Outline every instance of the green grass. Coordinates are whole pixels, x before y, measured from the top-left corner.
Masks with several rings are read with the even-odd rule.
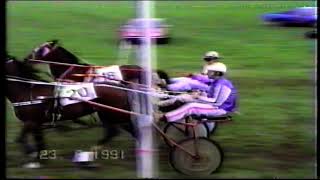
[[[202,55],[209,50],[216,50],[221,53],[229,71],[228,76],[234,83],[240,92],[240,115],[234,116],[234,122],[221,125],[215,134],[211,138],[219,142],[225,152],[225,160],[219,172],[207,178],[315,178],[315,94],[315,40],[304,39],[304,33],[311,28],[280,27],[264,25],[258,17],[263,13],[280,11],[301,6],[314,6],[314,1],[237,1],[233,2],[221,1],[203,2],[157,1],[156,6],[156,16],[167,19],[169,24],[173,25],[171,31],[173,40],[170,44],[157,47],[157,63],[159,68],[167,70],[173,77],[178,72],[195,72],[200,69]],[[117,33],[118,27],[129,18],[134,16],[134,2],[109,2],[105,1],[91,2],[80,1],[74,2],[67,1],[45,2],[27,2],[9,1],[7,5],[7,49],[10,54],[22,58],[38,45],[47,40],[56,38],[61,40],[64,47],[82,59],[93,64],[102,65],[116,64],[118,60]],[[108,160],[103,162],[103,168],[95,171],[78,170],[73,167],[71,161],[63,159],[50,162],[46,168],[35,170],[22,169],[19,165],[22,159],[20,149],[13,141],[20,129],[21,124],[16,118],[9,103],[8,106],[6,122],[7,160],[7,176],[28,178],[41,175],[57,178],[124,178],[135,177],[135,160],[131,153],[135,145],[133,139],[125,132],[107,146],[114,149],[123,149],[128,156],[127,160]],[[101,127],[88,130],[64,132],[48,131],[46,137],[49,147],[62,155],[71,154],[74,149],[81,148],[88,149],[102,134]],[[170,167],[167,160],[168,148],[161,147],[159,170],[159,178],[185,178]]]

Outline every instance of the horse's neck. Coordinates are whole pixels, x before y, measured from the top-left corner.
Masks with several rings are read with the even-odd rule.
[[[64,68],[56,68],[50,67],[51,74],[52,74],[55,79],[69,79],[77,82],[81,82],[84,81],[84,77],[78,76],[80,77],[74,76],[72,75],[75,74],[83,74],[87,73],[90,69],[90,67],[85,68],[83,67],[77,67],[67,66]]]
[[[68,67],[67,66],[63,67],[58,67],[55,65],[50,65],[50,71],[54,78],[59,78],[66,70],[67,72]]]
[[[74,64],[81,64],[75,60],[71,58],[66,57],[62,55],[55,57],[54,54],[50,54],[50,52],[45,58],[45,60],[59,63]],[[71,66],[67,65],[49,64],[51,74],[55,77],[53,78],[61,78],[61,74],[62,75],[67,71],[68,71]],[[67,72],[68,75],[71,72]]]

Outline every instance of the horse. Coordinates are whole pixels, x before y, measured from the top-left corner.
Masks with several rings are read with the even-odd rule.
[[[112,82],[116,79],[117,83],[127,84],[131,82],[134,83],[139,83],[141,84],[146,74],[140,66],[136,65],[120,65],[118,66],[114,65],[103,68],[107,72],[101,72],[102,67],[98,68],[91,64],[86,63],[82,63],[79,58],[64,48],[60,46],[59,41],[57,40],[50,40],[37,47],[29,54],[24,58],[24,61],[31,62],[30,60],[36,60],[49,61],[53,62],[80,65],[80,66],[63,65],[53,64],[48,64],[52,75],[55,80],[68,79],[77,82],[86,82],[91,81],[95,78],[89,78],[85,76],[75,76],[72,74],[99,74],[99,71],[106,78],[102,78],[104,82],[104,80],[108,80]],[[166,72],[162,70],[157,69],[153,79],[154,83],[165,90],[166,84],[170,83],[170,78]]]
[[[82,77],[72,76],[72,74],[76,73],[81,74],[85,74],[90,72],[94,72],[95,70],[92,65],[85,63],[81,63],[79,59],[76,56],[59,45],[58,40],[51,40],[53,41],[48,41],[36,48],[28,55],[23,59],[26,61],[33,59],[38,59],[46,61],[50,61],[63,63],[67,63],[87,66],[88,67],[70,66],[64,66],[52,64],[49,64],[50,71],[55,79],[60,78],[61,75],[64,75],[63,79],[68,79],[77,82],[84,82],[86,77]],[[107,76],[120,76],[125,81],[129,81],[139,83],[141,83],[141,75],[143,70],[140,66],[136,65],[121,65],[117,67],[113,67],[114,74],[108,72]]]
[[[97,112],[102,124],[104,132],[103,138],[98,141],[98,145],[103,145],[116,136],[120,127],[126,130],[135,138],[137,138],[137,133],[134,122],[132,121],[131,114],[115,111],[111,109],[105,109],[98,106],[93,106],[92,103],[104,105],[125,110],[129,112],[131,108],[130,103],[130,93],[124,90],[112,88],[106,84],[95,84],[91,83],[96,94],[96,97],[88,103],[88,101],[78,101],[77,103],[64,106],[60,108],[60,113],[61,117],[58,120],[54,115],[57,108],[55,104],[57,100],[55,96],[56,91],[54,90],[62,84],[46,82],[37,75],[37,70],[35,70],[33,66],[25,62],[19,61],[12,57],[8,57],[5,62],[5,66],[7,81],[7,87],[6,96],[13,106],[16,117],[23,122],[23,126],[16,142],[22,145],[24,153],[29,156],[35,153],[38,155],[34,157],[37,161],[41,161],[39,157],[40,152],[46,148],[41,127],[44,123],[55,121],[71,120],[82,116]],[[29,145],[27,136],[33,134],[36,148]],[[62,85],[67,87],[70,85]]]

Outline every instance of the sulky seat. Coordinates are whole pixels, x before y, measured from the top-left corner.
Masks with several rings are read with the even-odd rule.
[[[224,114],[226,115],[216,116],[209,117],[205,115],[191,115],[191,118],[195,120],[204,121],[202,120],[209,121],[225,121],[232,120],[232,116],[229,114]]]

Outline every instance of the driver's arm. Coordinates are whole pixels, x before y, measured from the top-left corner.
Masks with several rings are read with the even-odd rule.
[[[219,106],[223,104],[227,99],[230,95],[231,93],[231,89],[229,87],[220,85],[214,89],[214,94],[212,98],[206,97],[201,96],[199,97],[198,98],[199,101],[205,103],[214,103],[211,105],[218,106]]]

